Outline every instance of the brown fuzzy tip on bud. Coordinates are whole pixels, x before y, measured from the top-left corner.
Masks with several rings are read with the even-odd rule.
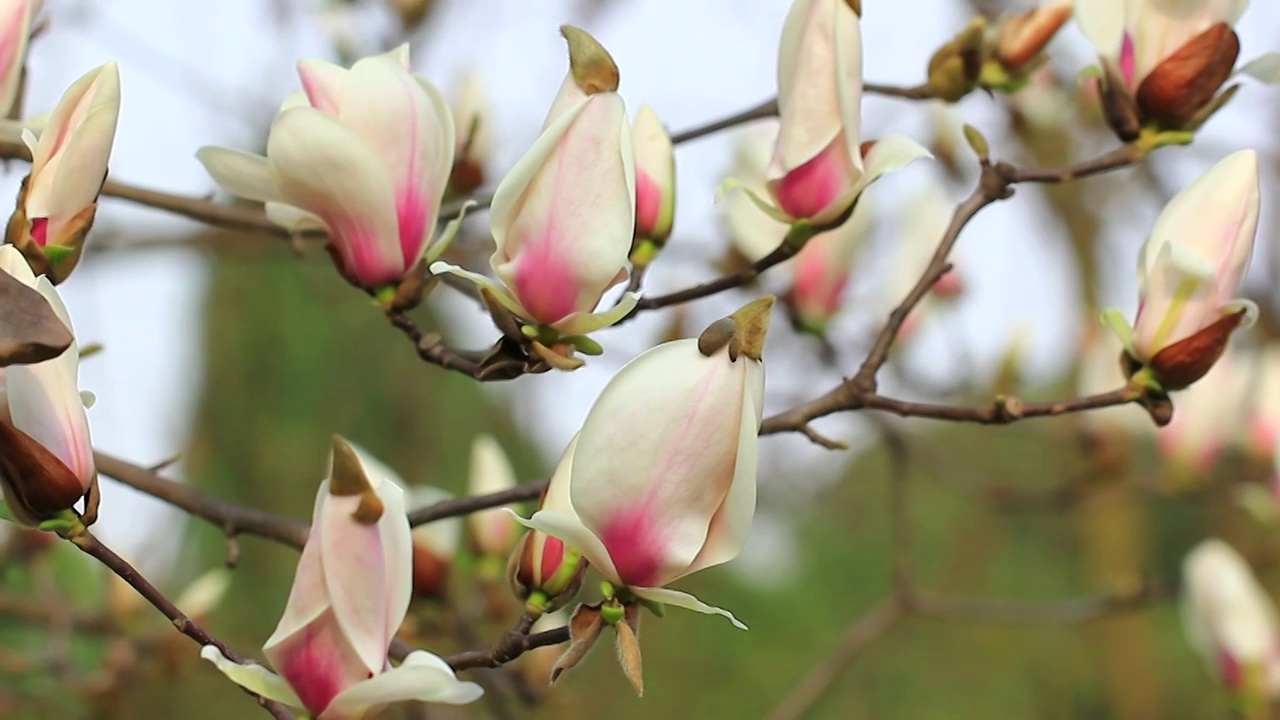
[[[570,639],[563,652],[556,660],[551,670],[550,684],[554,685],[563,672],[579,664],[596,642],[605,625],[599,604],[591,605],[582,604],[575,609],[568,624]]]
[[[86,491],[80,479],[55,455],[37,441],[8,422],[0,420],[0,487],[16,519],[25,524],[34,525],[74,506]]]
[[[768,330],[771,312],[776,298],[772,295],[765,295],[741,307],[728,317],[735,323],[736,332],[729,346],[730,358],[735,361],[740,354],[757,361],[761,359],[764,345]]]
[[[589,95],[605,92],[612,92],[618,89],[620,79],[618,67],[609,53],[595,38],[582,29],[569,25],[562,25],[560,30],[568,46],[571,73],[577,86],[585,93]]]
[[[996,58],[1007,71],[1017,71],[1042,52],[1049,42],[1072,15],[1072,5],[1068,2],[1060,2],[1027,10],[1004,18],[999,26],[996,42]]]
[[[335,497],[346,497],[359,496],[359,504],[352,516],[358,523],[369,525],[377,523],[383,514],[383,503],[374,490],[355,450],[342,437],[335,435],[332,438],[332,466],[330,477],[329,494]]]
[[[1193,119],[1202,108],[1210,103],[1221,86],[1231,74],[1239,54],[1239,38],[1228,24],[1218,23],[1193,38],[1149,72],[1138,88],[1136,95],[1137,105],[1145,118],[1155,120],[1169,128],[1180,128]]]
[[[1230,335],[1243,320],[1246,314],[1243,309],[1223,316],[1217,321],[1194,334],[1170,345],[1157,352],[1148,364],[1164,390],[1179,390],[1187,387],[1205,375],[1225,351]]]
[[[846,0],[846,4],[852,9],[857,16],[861,17],[862,13],[861,0]]]

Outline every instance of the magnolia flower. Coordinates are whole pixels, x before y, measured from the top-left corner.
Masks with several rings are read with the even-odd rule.
[[[799,326],[820,334],[829,320],[838,312],[842,304],[854,256],[863,243],[872,226],[872,213],[866,196],[858,201],[850,218],[839,227],[816,236],[807,242],[794,261],[792,286],[785,298]]]
[[[1174,473],[1175,479],[1185,482],[1208,471],[1226,449],[1239,442],[1244,431],[1246,416],[1242,409],[1248,406],[1250,374],[1244,362],[1228,353],[1222,357],[1204,377],[1186,390],[1173,393],[1172,397],[1176,410],[1170,423],[1156,432],[1155,445]]]
[[[234,681],[261,696],[304,710],[319,720],[359,719],[388,703],[407,700],[461,704],[476,700],[483,692],[475,683],[459,681],[450,667],[439,657],[421,650],[410,653],[399,667],[389,667],[388,648],[407,612],[412,588],[412,542],[401,490],[392,479],[343,440],[335,436],[329,477],[319,488],[311,527],[282,619],[263,649],[279,676],[258,665],[232,663],[214,645],[204,646],[201,655]]]
[[[473,442],[468,493],[473,496],[490,494],[508,490],[516,486],[516,477],[509,460],[496,440],[490,435],[478,435]],[[505,556],[516,540],[517,526],[502,508],[492,508],[471,514],[466,519],[468,532],[473,548],[481,555]]]
[[[433,264],[431,272],[457,274],[490,291],[506,309],[528,322],[550,327],[566,335],[582,335],[614,323],[631,311],[637,298],[628,292],[613,308],[593,314],[604,292],[626,277],[626,264],[635,226],[635,172],[630,128],[622,98],[617,93],[617,69],[607,51],[582,30],[566,26],[561,29],[569,43],[571,67],[544,123],[541,135],[501,182],[493,197],[489,224],[497,247],[489,262],[499,281],[444,263]]]
[[[1248,697],[1276,696],[1280,691],[1280,629],[1274,604],[1259,584],[1245,560],[1225,542],[1215,538],[1201,542],[1188,554],[1183,566],[1182,612],[1185,632],[1191,644],[1203,657],[1216,677],[1229,689]]]
[[[543,506],[525,524],[577,548],[604,578],[643,599],[723,615],[742,628],[732,614],[665,586],[685,576],[732,559],[740,552],[754,516],[757,434],[762,412],[763,372],[760,356],[772,298],[766,298],[711,326],[701,338],[672,341],[646,351],[623,367],[597,398],[577,436],[569,444],[551,480]]]
[[[1075,0],[1075,14],[1083,30],[1100,52],[1106,74],[1106,92],[1113,112],[1129,106],[1137,111],[1136,123],[1153,119],[1165,127],[1178,128],[1185,126],[1210,105],[1221,84],[1230,76],[1239,52],[1239,40],[1232,28],[1249,4],[1247,0]],[[1136,127],[1128,127],[1127,132],[1136,134]]]
[[[234,195],[266,203],[267,215],[278,224],[295,231],[325,229],[344,273],[358,285],[371,288],[395,283],[423,257],[434,233],[438,211],[454,160],[454,127],[446,101],[429,81],[410,73],[407,44],[388,53],[359,60],[348,70],[320,60],[304,60],[297,65],[304,90],[287,99],[271,125],[265,157],[226,148],[204,146],[196,155],[216,182]],[[430,259],[443,250],[457,227],[452,225],[426,256]]]
[[[782,33],[777,75],[780,133],[767,173],[769,192],[781,213],[791,219],[806,218],[819,225],[832,222],[848,210],[867,186],[883,174],[930,154],[922,147],[903,136],[891,135],[876,141],[864,153],[860,130],[862,83],[860,17],[847,0],[796,0],[787,16]]]
[[[493,139],[493,114],[487,91],[479,74],[472,68],[457,75],[454,85],[451,107],[453,123],[456,130],[454,165],[449,180],[449,191],[452,196],[461,196],[471,192],[483,185],[485,181],[485,168],[492,151]]]
[[[1203,376],[1223,352],[1233,329],[1251,324],[1257,308],[1250,301],[1231,299],[1238,290],[1252,252],[1260,204],[1256,153],[1246,149],[1224,158],[1172,198],[1159,216],[1139,255],[1139,308],[1131,330],[1117,309],[1108,309],[1103,318],[1116,331],[1133,361],[1149,369],[1153,380],[1166,390],[1184,388]]]
[[[0,4],[0,116],[11,117],[18,101],[22,87],[27,45],[31,31],[32,20],[40,4],[39,0],[2,0]]]
[[[673,221],[675,197],[675,171],[672,141],[657,115],[649,105],[642,105],[637,112],[633,128],[636,181],[636,237],[661,246],[671,234]]]
[[[84,240],[93,222],[97,199],[106,176],[120,107],[120,81],[116,62],[108,62],[77,79],[59,100],[38,140],[29,129],[23,129],[22,138],[32,154],[32,165],[19,193],[18,205],[9,222],[7,240],[20,249],[32,265],[56,283],[65,279],[78,262]]]
[[[88,492],[96,476],[84,399],[77,386],[79,348],[74,339],[70,346],[56,358],[35,364],[7,366],[1,374],[4,392],[0,402],[0,488],[15,519],[32,526],[70,507]],[[36,277],[21,253],[12,246],[0,246],[0,269],[41,294],[68,329],[74,333],[68,312],[50,280],[44,276]]]
[[[419,598],[442,598],[447,590],[452,565],[460,546],[462,531],[462,517],[450,517],[417,526],[412,529],[413,555],[413,595]],[[412,509],[422,508],[452,499],[452,494],[432,486],[415,486],[408,490]]]

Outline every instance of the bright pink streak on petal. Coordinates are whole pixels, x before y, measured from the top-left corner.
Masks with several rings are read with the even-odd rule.
[[[389,266],[379,251],[379,243],[383,241],[369,225],[356,222],[353,218],[338,215],[330,212],[322,214],[321,218],[332,231],[331,240],[342,258],[345,270],[365,286],[372,287],[396,281],[404,271],[403,266],[397,263],[396,267]]]
[[[838,136],[830,145],[807,162],[792,170],[772,185],[773,194],[783,212],[793,218],[810,218],[820,213],[846,189],[850,181],[847,170],[848,160],[841,156],[844,149],[842,136]]]
[[[350,669],[343,667],[343,656],[334,636],[338,631],[335,622],[326,622],[323,615],[284,642],[276,652],[278,671],[289,684],[312,715],[318,715],[327,707],[335,696],[347,687],[368,677],[368,673],[362,678],[350,675]]]
[[[1126,31],[1123,36],[1120,53],[1118,61],[1121,74],[1128,88],[1133,89],[1136,84],[1135,74],[1136,70],[1136,54],[1133,39],[1130,33]]]
[[[625,585],[635,587],[652,587],[657,583],[663,554],[663,546],[646,508],[641,507],[621,510],[611,515],[603,524],[600,537],[614,564],[620,581]]]
[[[31,227],[30,231],[32,237],[38,245],[42,247],[46,245],[47,241],[48,222],[48,218],[44,217],[30,219]]]
[[[550,236],[553,231],[553,224],[548,224],[544,238],[524,243],[518,257],[513,277],[513,293],[534,321],[545,324],[552,324],[575,311],[579,294],[577,279],[569,262],[555,251]]]
[[[662,197],[662,191],[654,180],[646,173],[637,169],[636,174],[636,224],[637,234],[643,237],[651,234],[658,223],[661,209]]]
[[[556,537],[547,536],[544,542],[541,561],[541,577],[544,582],[553,576],[560,566],[564,557],[564,543]]]
[[[396,207],[400,246],[406,268],[417,259],[422,248],[427,222],[427,203],[422,189],[411,185],[407,185],[400,188],[397,194]]]

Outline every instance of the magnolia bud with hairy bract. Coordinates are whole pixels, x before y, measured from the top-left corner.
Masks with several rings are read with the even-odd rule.
[[[55,284],[65,280],[78,262],[85,239],[92,225],[113,145],[120,106],[120,79],[117,65],[113,60],[85,74],[71,85],[56,105],[38,140],[30,130],[23,129],[22,138],[33,156],[31,170],[22,182],[15,211],[9,220],[6,239],[23,253],[36,271],[47,276]]]
[[[1042,53],[1049,42],[1072,15],[1072,0],[1051,0],[1044,4],[1002,18],[997,28],[994,51],[995,58],[1008,73],[1016,73],[1024,69],[1027,64]]]
[[[253,663],[243,665],[230,661],[213,645],[203,647],[201,654],[232,680],[263,697],[303,710],[318,720],[356,720],[391,702],[411,700],[461,704],[476,700],[483,692],[475,683],[460,681],[442,658],[422,650],[412,651],[397,668],[389,666],[388,649],[407,613],[412,589],[412,544],[402,491],[393,478],[383,474],[381,464],[370,460],[343,439],[334,436],[329,478],[319,488],[309,535],[298,563],[297,573],[281,621],[262,649],[279,676]]]
[[[637,241],[647,240],[660,247],[665,243],[672,230],[675,198],[675,172],[673,146],[670,137],[655,112],[647,105],[641,105],[634,121],[632,133],[635,156],[636,184],[636,223],[635,234]]]
[[[1258,220],[1260,199],[1256,152],[1244,149],[1224,158],[1172,198],[1161,213],[1139,254],[1139,307],[1131,331],[1116,309],[1108,310],[1103,316],[1120,336],[1133,360],[1148,369],[1164,390],[1183,389],[1204,375],[1222,354],[1233,330],[1251,323],[1257,309],[1251,301],[1233,298],[1241,283],[1252,252]]]
[[[777,72],[780,131],[767,172],[768,191],[780,212],[791,219],[808,219],[817,224],[832,222],[848,210],[866,187],[884,173],[929,155],[925,149],[905,137],[892,135],[881,138],[864,158],[861,149],[862,43],[859,18],[852,7],[842,0],[796,0],[788,13],[781,38]]]
[[[525,602],[525,611],[539,614],[553,611],[563,606],[577,594],[587,569],[587,561],[577,549],[566,545],[562,540],[531,528],[516,546],[509,560],[507,573],[513,592],[517,598]]]

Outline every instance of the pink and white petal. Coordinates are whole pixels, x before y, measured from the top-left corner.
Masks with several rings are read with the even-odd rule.
[[[1280,52],[1273,51],[1264,54],[1248,62],[1237,70],[1237,74],[1243,74],[1267,84],[1274,84],[1280,82]]]
[[[289,638],[298,634],[330,608],[330,604],[325,584],[319,536],[320,528],[316,521],[321,517],[323,506],[329,501],[328,480],[320,484],[313,510],[313,521],[295,571],[295,576],[284,611],[274,631],[264,644],[264,651],[270,656],[274,649]]]
[[[94,107],[85,117],[84,121],[67,141],[53,179],[49,209],[51,223],[59,223],[68,219],[96,201],[106,175],[113,144],[119,109],[119,101],[117,95],[115,102]],[[56,237],[58,233],[56,227],[49,227],[49,237]]]
[[[409,654],[401,664],[345,690],[335,697],[319,720],[331,718],[361,718],[367,711],[392,702],[412,701],[461,705],[475,701],[483,695],[483,688],[473,682],[459,680],[453,670],[438,656],[422,650],[418,650]]]
[[[615,564],[632,585],[656,586],[685,571],[701,551],[713,516],[730,489],[740,429],[740,415],[745,409],[745,361],[731,363],[725,352],[704,358],[693,338],[663,344],[643,353],[623,367],[607,385],[587,415],[576,448],[570,485],[572,505],[585,525],[610,549]],[[629,427],[626,442],[619,442],[616,427],[621,420]]]
[[[430,265],[429,270],[432,274],[437,275],[448,273],[470,281],[479,287],[491,291],[503,307],[522,318],[528,319],[528,313],[512,295],[504,285],[485,275],[466,270],[458,266],[442,261],[437,261]]]
[[[685,574],[690,574],[731,560],[740,553],[752,526],[756,505],[759,424],[762,416],[763,370],[758,362],[752,362],[748,369],[748,378],[745,404],[754,411],[742,412],[737,452],[732,483],[723,503],[712,519],[704,546]]]
[[[19,0],[4,3],[0,11],[3,15],[0,19],[0,65],[5,71],[0,81],[0,114],[7,116],[14,105],[21,87],[21,78],[26,60],[26,51],[34,8],[39,0]]]
[[[1103,57],[1115,58],[1119,53],[1127,19],[1127,5],[1133,4],[1127,0],[1075,0],[1074,15],[1082,31]]]
[[[238,685],[260,696],[297,709],[303,708],[303,704],[284,679],[256,663],[240,664],[227,659],[218,648],[212,645],[204,645],[199,656],[213,664],[221,672]]]
[[[393,186],[401,247],[407,264],[417,257],[433,232],[438,208],[447,180],[447,171],[440,172],[441,167],[451,168],[454,151],[452,117],[445,106],[443,115],[425,90],[426,85],[410,74],[392,58],[383,55],[361,60],[351,69],[342,91],[340,120],[372,147]]]
[[[86,73],[76,80],[64,93],[52,112],[47,125],[33,149],[32,174],[39,175],[46,165],[62,148],[77,124],[89,111],[99,90],[95,85],[103,83],[102,89],[108,91],[113,90],[118,103],[119,89],[118,65],[111,61]]]
[[[244,199],[262,202],[278,202],[282,199],[273,177],[269,161],[265,157],[235,149],[216,146],[204,146],[197,151],[196,157],[217,184],[231,194]]]
[[[620,321],[633,311],[639,299],[639,294],[626,292],[608,309],[594,313],[576,312],[553,324],[554,328],[567,335],[584,335],[612,325]]]
[[[408,610],[412,595],[412,568],[413,548],[412,533],[407,520],[404,492],[396,482],[385,477],[375,489],[383,504],[383,515],[378,524],[383,552],[385,587],[385,636],[387,646],[403,622]]]
[[[404,261],[400,247],[392,184],[372,147],[333,117],[311,108],[294,108],[275,117],[266,151],[284,202],[312,212],[323,219],[333,234],[332,240],[350,271],[367,281],[390,281],[404,272]]]
[[[857,113],[850,111],[850,102],[860,104],[861,74],[861,57],[856,15],[841,0],[805,0],[794,5],[786,18],[779,52],[778,89],[779,114],[782,119],[778,141],[768,171],[769,179],[777,179],[814,158],[843,131],[856,141],[860,131]],[[857,89],[842,87],[845,82],[854,82]],[[850,158],[857,164],[855,152]]]
[[[320,527],[318,538],[325,589],[336,620],[344,635],[367,668],[375,673],[385,666],[388,646],[388,601],[385,590],[392,582],[387,578],[381,529],[378,525],[364,525],[353,518],[361,502],[358,496],[331,496],[312,523]],[[405,564],[404,571],[411,572],[411,564]],[[404,617],[394,619],[397,625]],[[408,533],[407,520],[403,530]]]
[[[516,520],[526,527],[540,531],[550,536],[558,538],[566,544],[577,549],[601,576],[615,584],[625,584],[620,577],[609,553],[600,539],[571,512],[567,513],[543,508],[527,519],[522,518],[513,511],[508,510]]]
[[[639,597],[650,601],[682,608],[709,615],[719,615],[726,618],[738,629],[747,630],[747,626],[740,621],[730,611],[704,603],[690,594],[667,588],[631,588],[632,592]]]
[[[305,59],[297,62],[297,71],[303,87],[303,92],[310,106],[332,115],[337,115],[341,106],[340,98],[348,70],[330,62],[314,59]]]
[[[603,93],[591,96],[576,114],[568,112],[545,132],[560,138],[521,195],[519,212],[505,216],[511,225],[502,226],[496,216],[490,224],[505,256],[496,253],[491,260],[497,275],[514,288],[523,258],[541,262],[548,258],[563,266],[576,285],[576,310],[590,309],[606,289],[612,285],[627,260],[635,224],[634,165],[629,124],[622,99],[616,93]],[[570,121],[564,132],[559,134],[560,122]]]
[[[376,57],[381,57],[391,59],[404,69],[409,70],[411,66],[410,47],[409,43],[405,42],[383,53]]]

